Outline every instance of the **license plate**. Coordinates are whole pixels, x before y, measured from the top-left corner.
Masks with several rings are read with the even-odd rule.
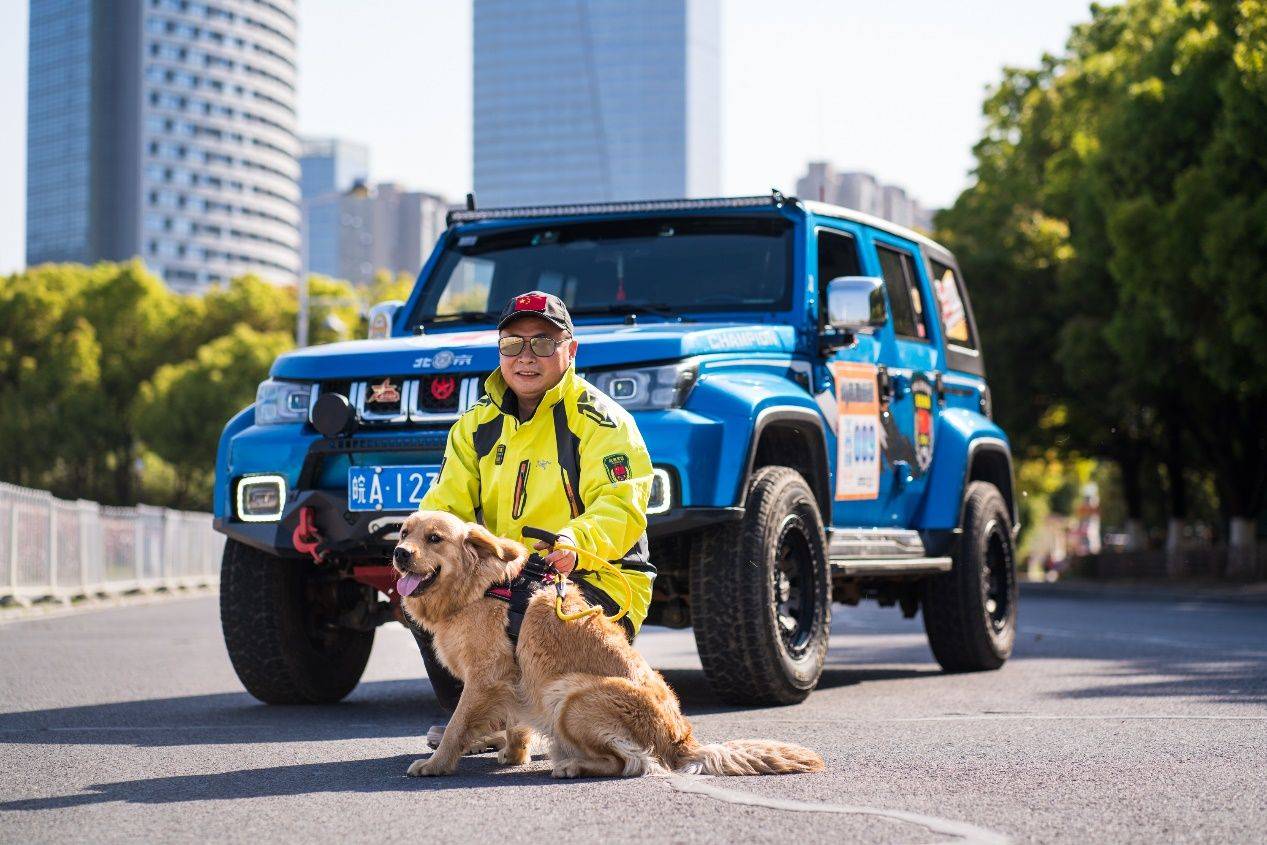
[[[439,473],[439,465],[406,465],[402,466],[364,466],[350,467],[348,473],[348,511],[407,511],[416,510],[426,492],[437,480]]]

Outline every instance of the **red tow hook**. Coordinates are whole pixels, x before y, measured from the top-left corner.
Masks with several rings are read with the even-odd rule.
[[[295,549],[300,552],[310,554],[315,563],[320,563],[325,554],[317,551],[321,541],[320,535],[313,518],[313,507],[302,507],[299,511],[299,522],[292,535],[292,542]]]

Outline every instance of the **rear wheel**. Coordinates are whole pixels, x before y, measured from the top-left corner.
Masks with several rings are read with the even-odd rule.
[[[933,654],[942,668],[949,672],[992,670],[1001,667],[1011,654],[1015,637],[1018,593],[1010,518],[1006,504],[997,488],[986,482],[970,483],[965,495],[963,529],[951,572],[927,579],[923,598],[924,624]]]
[[[434,650],[431,634],[421,628],[410,627],[415,639],[425,666],[426,672],[438,702],[445,711],[451,714],[456,708],[463,689],[463,683],[444,668]]]
[[[815,498],[801,475],[791,468],[772,466],[758,469],[750,483],[745,517],[738,526],[729,525],[702,534],[691,558],[691,604],[696,643],[706,675],[717,694],[728,702],[742,704],[791,704],[804,700],[820,678],[827,649],[830,616],[828,567],[824,529]]]
[[[220,612],[224,639],[233,668],[249,693],[269,704],[331,703],[341,700],[356,687],[369,657],[374,638],[374,630],[356,630],[340,625],[340,617],[365,599],[363,586],[326,574],[308,562],[279,558],[230,539],[226,542],[222,564],[220,591]]]

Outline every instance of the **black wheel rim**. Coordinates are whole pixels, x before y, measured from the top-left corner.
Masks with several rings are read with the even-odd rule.
[[[775,610],[775,623],[784,646],[795,659],[801,656],[808,650],[814,630],[819,598],[815,589],[815,561],[807,528],[803,520],[798,515],[788,515],[781,524],[774,550],[774,562],[771,586]]]
[[[1013,601],[1013,585],[1015,576],[1010,542],[1004,525],[996,520],[992,520],[986,525],[984,549],[983,608],[992,633],[997,636],[1003,634],[1010,623]]]

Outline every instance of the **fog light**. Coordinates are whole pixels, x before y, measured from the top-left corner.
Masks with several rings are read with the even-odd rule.
[[[237,491],[237,511],[239,519],[248,522],[274,522],[280,520],[285,503],[286,483],[284,477],[277,475],[257,475],[243,478],[239,481]]]
[[[647,511],[649,515],[667,512],[672,506],[672,489],[671,476],[667,470],[659,468],[653,468],[651,493]]]

